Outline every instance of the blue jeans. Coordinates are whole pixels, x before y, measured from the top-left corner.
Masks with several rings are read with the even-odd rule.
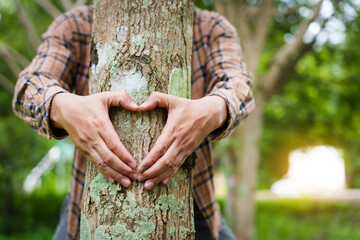
[[[196,230],[195,236],[195,240],[204,240],[211,239],[210,231],[206,222],[200,211],[194,202],[194,212],[195,232]],[[61,209],[60,216],[60,220],[55,233],[52,240],[65,240],[67,233],[67,214],[70,201],[70,194],[68,194],[63,203]],[[219,240],[235,240],[237,239],[230,229],[222,217],[222,223],[220,231]]]

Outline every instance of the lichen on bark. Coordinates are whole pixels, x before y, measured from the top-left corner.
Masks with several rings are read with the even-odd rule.
[[[81,236],[80,234],[80,240],[86,240],[91,239],[91,231],[88,220],[87,220],[86,216],[82,213],[81,212],[80,227]]]

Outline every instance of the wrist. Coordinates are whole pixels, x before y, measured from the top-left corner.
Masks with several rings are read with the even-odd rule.
[[[69,93],[58,93],[60,94],[56,94],[52,100],[50,107],[50,123],[52,127],[57,128],[64,128],[62,122],[62,116],[61,112],[63,108],[62,106],[67,98],[70,97],[67,95],[73,95]]]
[[[208,105],[210,109],[209,109],[212,122],[213,120],[214,127],[213,131],[214,130],[221,128],[225,123],[228,117],[228,115],[227,106],[225,101],[222,97],[214,95],[210,96],[204,97],[208,99],[209,103]]]

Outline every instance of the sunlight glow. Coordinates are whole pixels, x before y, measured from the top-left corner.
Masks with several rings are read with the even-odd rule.
[[[320,15],[325,19],[330,17],[331,16],[332,16],[335,11],[334,7],[331,1],[329,0],[325,0],[322,5],[320,11]]]
[[[310,195],[316,195],[329,196],[340,192],[346,188],[345,179],[345,170],[344,161],[339,152],[334,147],[326,146],[318,146],[316,147],[308,148],[305,152],[298,149],[289,154],[289,169],[287,174],[280,180],[274,183],[271,188],[271,191],[280,196],[289,197],[296,197]]]

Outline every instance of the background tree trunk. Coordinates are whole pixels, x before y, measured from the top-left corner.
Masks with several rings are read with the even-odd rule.
[[[193,9],[193,1],[189,0],[146,0],[128,1],[96,0],[94,4],[93,40],[91,46],[91,61],[90,94],[103,91],[127,91],[133,100],[139,104],[145,101],[150,93],[154,91],[173,94],[182,97],[190,98]],[[166,239],[194,239],[194,231],[192,189],[193,181],[193,158],[188,158],[172,180],[165,186],[158,186],[149,191],[145,190],[143,184],[136,181],[128,188],[108,182],[96,169],[93,165],[89,163],[87,169],[81,220],[81,239]],[[150,112],[138,113],[129,112],[119,108],[113,108],[110,112],[110,117],[116,130],[125,146],[139,164],[148,153],[159,136],[166,121],[166,111],[159,109]]]
[[[286,43],[280,47],[263,76],[259,77],[258,72],[260,59],[268,34],[270,28],[273,23],[273,16],[277,10],[273,0],[267,0],[255,5],[250,5],[244,0],[215,0],[215,9],[229,19],[235,26],[239,35],[241,45],[243,52],[244,58],[248,66],[249,71],[253,74],[254,84],[253,90],[256,104],[256,109],[250,114],[248,119],[236,130],[232,137],[237,140],[240,144],[230,146],[228,150],[233,171],[230,178],[229,195],[229,200],[231,207],[231,212],[227,213],[231,220],[232,229],[237,237],[241,240],[250,240],[254,238],[254,201],[253,196],[256,185],[257,171],[259,159],[259,146],[261,135],[263,107],[272,94],[276,93],[287,80],[294,70],[297,63],[307,52],[311,50],[314,42],[306,45],[303,41],[303,37],[310,24],[318,17],[321,5],[323,0],[312,6],[313,15],[310,19],[305,18],[300,22],[300,26],[291,43]]]

